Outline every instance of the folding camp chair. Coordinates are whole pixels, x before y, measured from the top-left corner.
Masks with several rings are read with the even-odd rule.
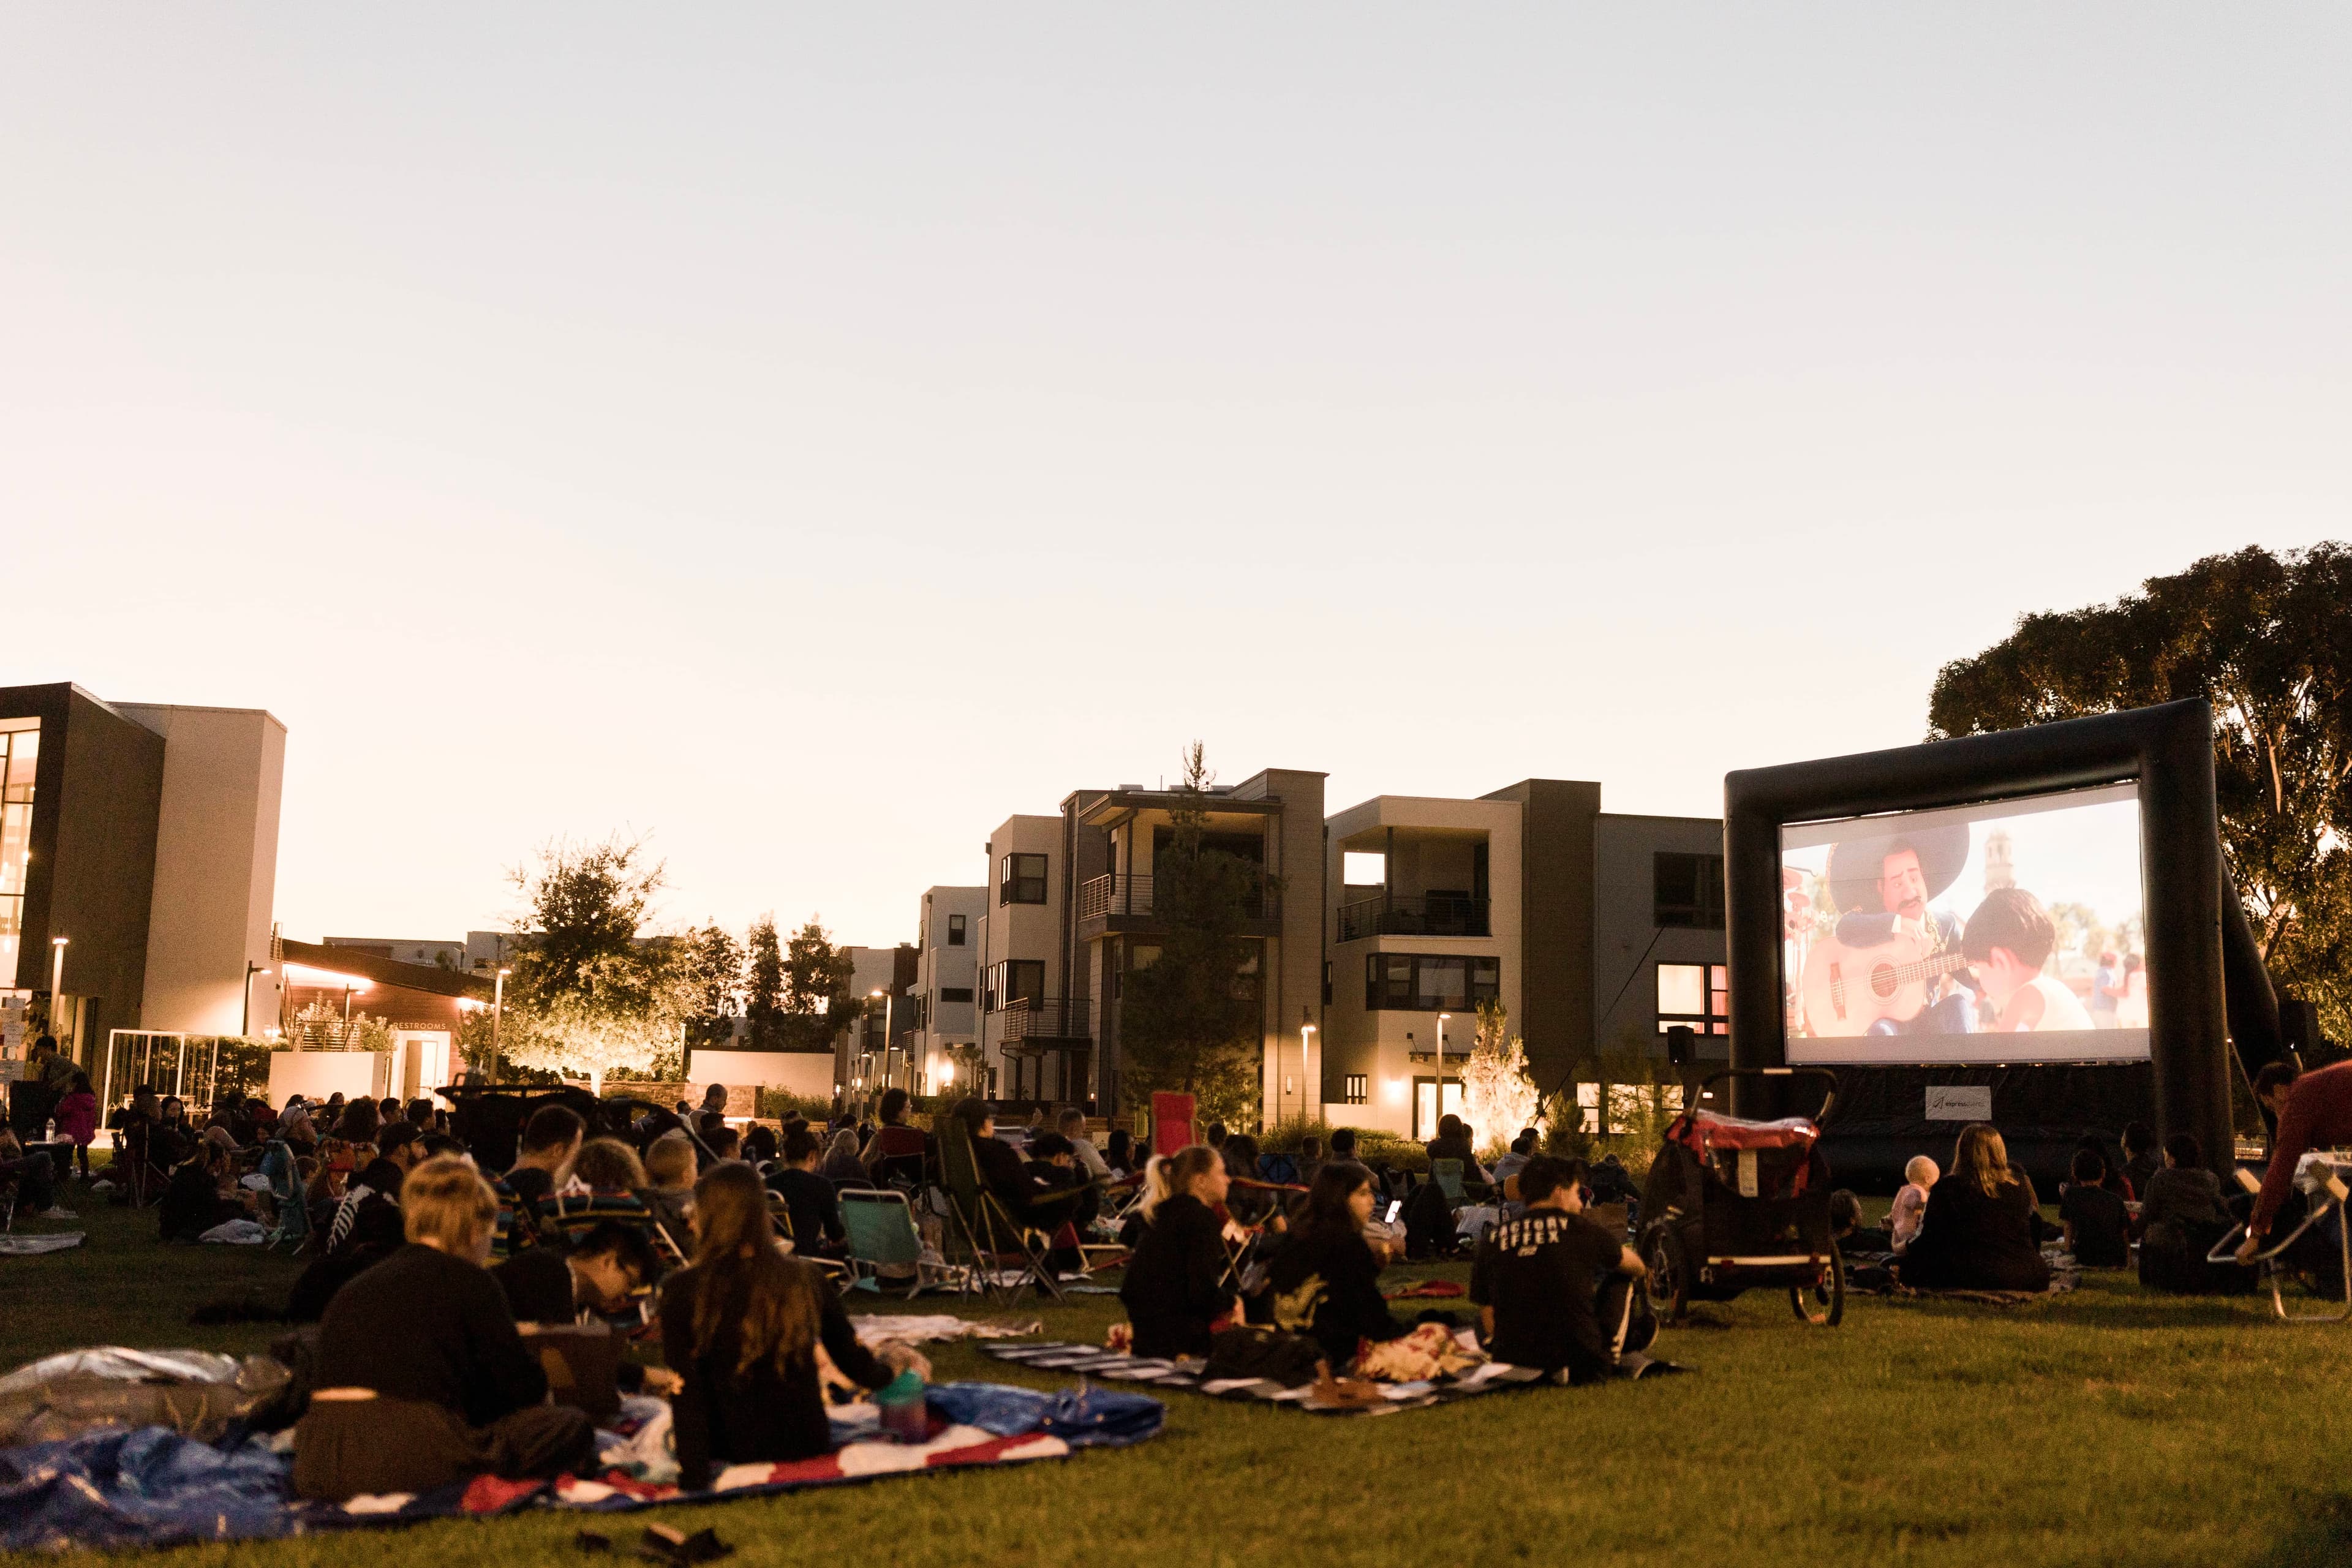
[[[2254,1260],[2269,1288],[2277,1318],[2289,1322],[2335,1322],[2352,1318],[2352,1190],[2345,1179],[2352,1174],[2352,1154],[2338,1151],[2307,1152],[2299,1159],[2293,1185],[2305,1195],[2308,1206],[2304,1219],[2285,1237],[2255,1255]],[[2343,1303],[2322,1311],[2290,1313],[2284,1304],[2281,1279],[2290,1268],[2283,1257],[2306,1232],[2334,1217],[2344,1295]],[[2210,1252],[2206,1261],[2216,1264],[2235,1262],[2234,1250],[2246,1233],[2244,1224],[2232,1228]],[[2262,1184],[2242,1168],[2236,1175],[2250,1194],[2258,1194]]]
[[[817,1268],[838,1285],[845,1287],[853,1276],[851,1269],[841,1261],[823,1257],[804,1249],[797,1240],[791,1217],[789,1206],[782,1195],[771,1189],[766,1189],[768,1209],[777,1235],[790,1244],[794,1257]]]
[[[874,1133],[876,1184],[891,1186],[910,1193],[919,1190],[924,1181],[927,1147],[925,1135],[919,1128],[904,1125],[884,1125]]]
[[[1029,1230],[982,1182],[968,1129],[958,1118],[941,1118],[938,1139],[950,1219],[950,1236],[965,1244],[989,1300],[1009,1307],[1032,1281],[1058,1302],[1064,1300],[1042,1249],[1033,1243]],[[1042,1201],[1055,1207],[1066,1201],[1074,1204],[1087,1189],[1082,1187],[1054,1194]],[[1000,1283],[1000,1270],[1017,1271],[1020,1277],[1010,1287]]]
[[[907,1194],[895,1189],[849,1188],[839,1194],[840,1210],[849,1240],[851,1285],[871,1278],[877,1290],[893,1289],[903,1278],[909,1300],[928,1288],[951,1288],[963,1294],[978,1288],[971,1268],[924,1258],[920,1235]],[[885,1268],[908,1270],[906,1275],[883,1276]]]

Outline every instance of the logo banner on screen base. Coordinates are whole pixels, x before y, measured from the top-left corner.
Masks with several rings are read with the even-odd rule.
[[[1992,1121],[1992,1091],[1990,1086],[1943,1085],[1927,1087],[1925,1092],[1924,1118],[1928,1121]]]

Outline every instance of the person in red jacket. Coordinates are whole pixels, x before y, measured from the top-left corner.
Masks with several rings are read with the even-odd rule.
[[[2288,1193],[2300,1156],[2307,1152],[2352,1144],[2352,1061],[2299,1075],[2291,1062],[2267,1063],[2258,1073],[2254,1086],[2257,1100],[2274,1115],[2276,1122],[2269,1165],[2247,1226],[2247,1237],[2236,1254],[2240,1263],[2252,1263]]]

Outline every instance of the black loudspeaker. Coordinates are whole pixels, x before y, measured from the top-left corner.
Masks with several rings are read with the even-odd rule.
[[[1668,1058],[1671,1065],[1679,1068],[1692,1066],[1695,1057],[1696,1031],[1691,1026],[1675,1025],[1669,1026],[1666,1032]]]
[[[2282,1040],[2286,1048],[2299,1057],[2307,1054],[2322,1043],[2315,1005],[2305,1000],[2283,996],[2278,1000]]]

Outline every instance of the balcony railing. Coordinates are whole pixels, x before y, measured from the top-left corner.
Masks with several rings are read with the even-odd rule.
[[[1154,914],[1154,878],[1150,875],[1101,876],[1090,879],[1079,888],[1078,914],[1081,921],[1118,916],[1150,916]],[[1244,919],[1269,920],[1278,917],[1278,900],[1260,878],[1244,895]]]
[[[1034,1039],[1092,1039],[1090,999],[1083,997],[1015,997],[999,1013],[1002,1043],[1011,1045]]]
[[[1455,937],[1485,937],[1491,934],[1488,900],[1443,892],[1414,895],[1386,895],[1343,904],[1339,910],[1339,940],[1343,942],[1380,935],[1406,935]]]

